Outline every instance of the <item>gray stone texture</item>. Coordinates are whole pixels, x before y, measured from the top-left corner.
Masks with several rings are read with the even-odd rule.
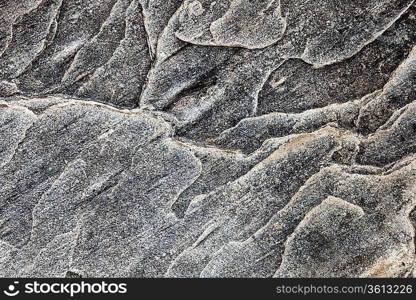
[[[0,0],[0,277],[113,277],[416,277],[415,229],[416,217],[416,1],[411,0],[100,0]]]

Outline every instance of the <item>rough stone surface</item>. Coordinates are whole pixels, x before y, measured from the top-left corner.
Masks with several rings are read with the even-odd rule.
[[[2,0],[0,4],[0,277],[85,277],[409,277],[416,276],[415,227],[416,214],[416,0],[255,0]]]

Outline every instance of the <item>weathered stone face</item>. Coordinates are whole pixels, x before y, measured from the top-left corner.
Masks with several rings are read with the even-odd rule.
[[[0,3],[0,276],[29,276],[58,277],[71,276],[188,277],[415,277],[416,175],[416,4],[414,0],[310,1],[278,0],[171,0],[27,0],[23,1],[5,0]]]

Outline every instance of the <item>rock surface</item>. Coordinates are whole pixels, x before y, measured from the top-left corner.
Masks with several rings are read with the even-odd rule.
[[[83,277],[411,277],[416,275],[415,229],[416,214],[416,1],[412,0],[301,0],[169,0],[4,0],[0,5],[0,276]]]

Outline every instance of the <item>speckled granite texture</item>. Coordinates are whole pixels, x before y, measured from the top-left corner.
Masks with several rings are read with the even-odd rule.
[[[415,251],[416,199],[416,0],[30,0],[0,0],[0,277],[60,277],[71,276],[96,277],[416,277]]]

